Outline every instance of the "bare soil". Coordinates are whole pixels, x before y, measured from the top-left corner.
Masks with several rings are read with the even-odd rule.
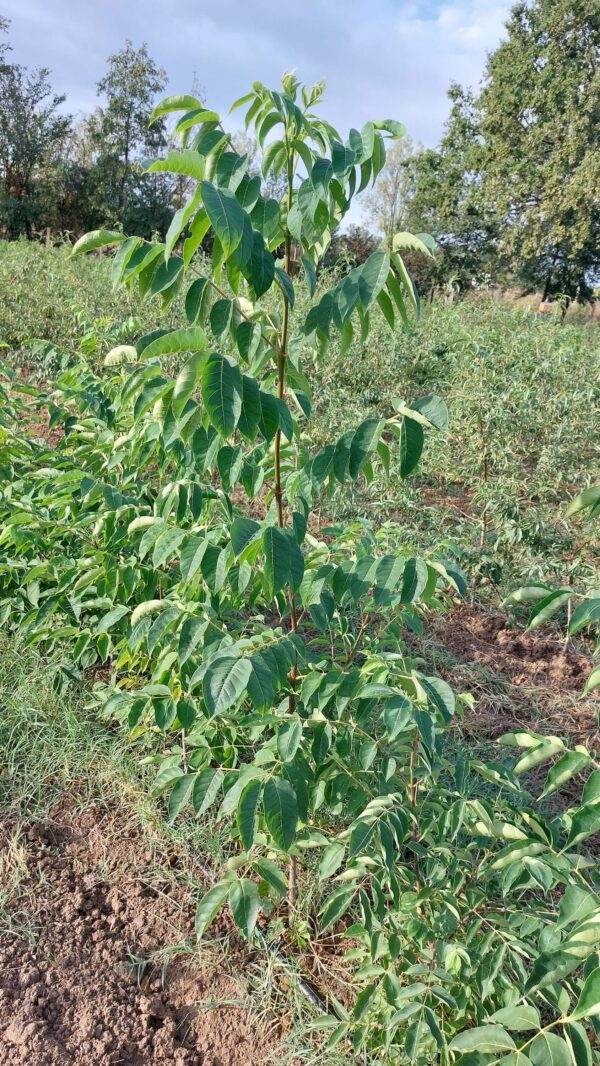
[[[426,640],[433,639],[434,661],[430,657],[432,646],[427,642],[428,663],[448,679],[455,689],[472,692],[476,700],[475,708],[464,722],[464,728],[475,736],[492,738],[516,727],[527,727],[545,734],[558,734],[591,747],[600,743],[597,718],[600,703],[595,696],[583,700],[581,694],[593,664],[584,645],[575,647],[550,628],[542,629],[527,633],[517,626],[511,626],[506,616],[480,607],[465,606],[456,607],[449,615],[439,616],[429,624]]]
[[[248,1066],[264,1062],[279,1035],[251,1014],[239,983],[223,969],[223,957],[209,947],[201,956],[193,953],[193,897],[183,879],[161,875],[139,830],[117,810],[98,804],[82,808],[64,799],[46,820],[20,827],[12,821],[0,822],[0,882],[8,897],[8,923],[0,909],[0,1056],[1,1066],[108,1066],[114,1064],[149,1066],[178,1063],[188,1066]],[[169,945],[181,949],[164,952]]]

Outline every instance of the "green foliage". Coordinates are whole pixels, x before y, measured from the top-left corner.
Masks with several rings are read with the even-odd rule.
[[[448,427],[447,405],[437,396],[388,403],[387,412],[330,429],[316,444],[308,423],[316,400],[304,369],[323,366],[325,353],[336,344],[373,344],[376,330],[411,321],[419,302],[399,254],[377,251],[307,303],[297,297],[305,282],[312,293],[315,267],[358,189],[376,178],[385,160],[384,132],[401,132],[392,121],[368,123],[345,141],[315,110],[322,92],[285,75],[279,92],[257,83],[239,103],[264,150],[262,171],[286,175],[284,199],[264,198],[215,117],[186,99],[169,99],[156,113],[182,107],[181,144],[200,159],[180,257],[169,239],[140,259],[141,240],[121,242],[112,265],[115,282],[158,297],[166,308],[182,297],[190,325],[150,332],[108,354],[103,370],[84,358],[67,360],[50,393],[29,386],[24,401],[7,373],[7,414],[0,432],[0,545],[0,621],[19,630],[27,644],[67,650],[63,679],[78,678],[100,661],[108,666],[111,681],[94,687],[102,715],[126,726],[133,744],[156,750],[155,795],[165,795],[169,819],[210,811],[229,829],[230,857],[220,879],[199,901],[195,928],[201,937],[226,903],[241,933],[252,939],[261,910],[276,938],[284,894],[293,928],[300,886],[318,874],[322,891],[315,908],[316,936],[348,937],[356,999],[339,1016],[328,1038],[381,1061],[492,1063],[508,1054],[535,1062],[577,1045],[580,1055],[592,1054],[584,1019],[595,1019],[599,900],[596,867],[579,846],[600,828],[594,758],[555,739],[524,732],[502,739],[518,753],[489,763],[452,755],[444,740],[463,702],[405,648],[405,627],[420,628],[425,613],[465,587],[460,571],[437,556],[381,550],[381,540],[367,523],[320,528],[316,516],[325,492],[333,499],[395,469],[402,478],[415,468],[424,447]],[[526,774],[547,766],[546,796],[559,790],[584,768],[589,774],[582,799],[555,815],[534,801]],[[22,416],[44,407],[62,433],[54,449],[22,430]],[[213,238],[211,264],[185,247],[197,219],[207,217]],[[291,238],[303,248],[304,278],[291,274]]]
[[[452,110],[439,148],[416,155],[412,168],[413,197],[409,218],[410,225],[429,228],[446,250],[441,270],[446,279],[453,274],[465,285],[487,273],[497,279],[512,278],[526,287],[569,298],[590,299],[598,266],[600,211],[591,191],[600,181],[597,113],[599,102],[597,69],[600,52],[600,24],[596,0],[582,0],[575,6],[567,0],[535,0],[515,5],[507,24],[507,36],[490,56],[479,97],[454,85],[450,91]]]
[[[15,238],[22,234],[31,235],[36,226],[51,225],[56,222],[57,204],[64,179],[57,158],[70,127],[71,119],[59,112],[66,97],[53,93],[48,70],[44,68],[31,71],[20,65],[8,62],[7,47],[0,41],[0,228],[5,235]],[[0,22],[0,35],[9,27],[5,19]]]

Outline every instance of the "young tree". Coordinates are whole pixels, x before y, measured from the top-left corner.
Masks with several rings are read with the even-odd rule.
[[[365,197],[365,215],[374,228],[383,235],[385,246],[391,249],[395,233],[405,228],[408,216],[408,203],[410,191],[410,177],[409,164],[415,155],[415,148],[411,139],[405,136],[390,147],[387,153],[385,165],[374,187]]]
[[[528,285],[541,287],[546,295],[560,291],[574,297],[589,295],[592,278],[600,263],[600,5],[596,0],[532,0],[516,4],[507,26],[508,37],[489,59],[485,85],[480,99],[481,129],[485,144],[485,189],[504,222],[498,247],[510,266]]]
[[[5,44],[0,47],[0,225],[10,239],[24,233],[31,236],[36,225],[46,224],[48,213],[52,213],[52,198],[46,194],[51,190],[38,180],[42,171],[49,172],[56,166],[71,123],[70,117],[60,113],[59,109],[66,98],[54,93],[50,83],[50,72],[45,68],[29,71],[23,66],[6,62],[6,56],[9,46]],[[6,31],[8,24],[4,19],[0,29]]]
[[[107,74],[98,82],[98,92],[107,101],[93,116],[93,138],[96,150],[96,179],[100,217],[150,235],[154,229],[163,232],[168,224],[172,182],[159,175],[145,174],[141,165],[142,160],[155,156],[167,146],[167,133],[164,118],[148,125],[155,96],[164,90],[167,81],[165,71],[158,67],[150,55],[146,43],[136,50],[129,40],[121,51],[109,57]]]

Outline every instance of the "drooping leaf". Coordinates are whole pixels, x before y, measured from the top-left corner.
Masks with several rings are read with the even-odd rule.
[[[424,433],[422,428],[416,420],[408,417],[403,417],[400,427],[399,448],[399,466],[401,478],[405,478],[414,470],[418,463],[424,447]]]
[[[265,818],[269,831],[276,845],[284,851],[288,851],[295,838],[298,815],[297,799],[291,784],[284,778],[269,778],[264,787],[263,804]]]
[[[229,897],[229,901],[233,917],[237,926],[249,940],[251,938],[255,927],[260,907],[258,888],[255,882],[247,878],[243,878],[232,882]]]
[[[301,583],[304,573],[304,557],[294,535],[290,531],[271,526],[264,530],[263,537],[263,549],[265,553],[265,576],[270,594],[273,595],[288,584],[295,591]]]
[[[245,849],[249,850],[252,846],[254,838],[256,813],[262,789],[262,780],[258,778],[249,780],[242,791],[237,808],[236,819],[239,832]]]
[[[196,910],[195,927],[197,939],[201,939],[207,929],[214,919],[229,895],[231,882],[226,881],[217,884],[208,891],[199,902]]]
[[[204,366],[202,376],[202,398],[212,424],[224,436],[230,436],[236,428],[242,409],[243,390],[242,377],[238,367],[218,353],[211,353]]]
[[[229,257],[239,244],[244,230],[245,213],[239,202],[232,191],[218,188],[208,181],[202,181],[201,188],[203,203],[213,228],[220,243],[225,258]]]

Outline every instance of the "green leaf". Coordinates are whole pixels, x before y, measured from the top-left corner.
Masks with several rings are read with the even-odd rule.
[[[449,1050],[462,1052],[475,1051],[485,1054],[491,1054],[513,1050],[516,1046],[512,1038],[501,1026],[491,1025],[485,1025],[466,1030],[454,1037],[449,1045]]]
[[[283,778],[270,778],[266,783],[264,790],[263,805],[266,823],[270,833],[276,845],[284,851],[288,851],[294,840],[298,818],[298,809],[296,795],[289,781]]]
[[[234,432],[242,411],[243,385],[239,367],[218,353],[211,353],[204,367],[202,375],[202,397],[212,424],[223,436],[229,436]]]
[[[344,859],[345,853],[345,849],[343,845],[339,843],[332,843],[326,847],[319,862],[318,872],[319,880],[327,879],[337,872]]]
[[[249,697],[256,711],[269,709],[273,706],[277,689],[277,679],[274,674],[271,664],[261,654],[258,653],[250,657],[251,673],[247,688]]]
[[[204,555],[209,545],[208,539],[202,536],[189,535],[183,544],[180,553],[180,568],[182,577],[186,581],[192,581],[199,569]]]
[[[176,418],[180,417],[188,401],[192,395],[200,378],[203,366],[207,358],[204,351],[193,355],[183,366],[176,379],[171,401],[171,407]]]
[[[600,664],[590,674],[584,687],[583,694],[585,696],[589,695],[593,691],[600,687]]]
[[[302,723],[299,719],[282,723],[277,732],[277,748],[279,756],[283,762],[288,762],[292,760],[298,749],[302,736]]]
[[[252,285],[257,299],[268,291],[275,278],[275,261],[272,254],[265,248],[263,239],[260,234],[254,233],[253,248],[249,263],[245,273]]]
[[[209,714],[213,717],[229,709],[240,700],[245,692],[250,675],[251,669],[248,659],[241,658],[222,657],[210,663],[203,679],[203,695]]]
[[[560,608],[567,604],[573,594],[572,590],[568,589],[559,589],[551,593],[538,602],[530,615],[527,627],[528,631],[544,623],[561,609]]]
[[[339,888],[326,899],[321,912],[320,932],[323,933],[348,910],[356,894],[356,886]]]
[[[183,260],[176,256],[172,256],[167,262],[161,261],[156,269],[153,269],[152,275],[149,286],[150,295],[157,295],[162,293],[166,296],[175,292],[175,284],[179,277],[183,268]]]
[[[600,483],[584,490],[573,499],[566,512],[565,517],[570,517],[575,514],[584,509],[591,508],[594,512],[600,503]]]
[[[558,929],[576,922],[581,922],[595,912],[600,909],[600,899],[592,892],[577,885],[569,885],[560,900]]]
[[[193,789],[193,805],[197,816],[200,816],[208,810],[216,798],[223,782],[223,772],[219,769],[209,767],[203,770],[197,777]]]
[[[195,773],[188,773],[178,779],[173,788],[169,798],[168,811],[168,818],[170,823],[173,823],[177,816],[186,805],[190,799],[193,787],[196,777]]]
[[[158,538],[154,547],[152,559],[153,567],[157,568],[170,561],[173,557],[186,535],[185,531],[177,528],[167,528]]]
[[[294,592],[299,586],[304,574],[304,557],[301,549],[292,533],[272,525],[263,531],[263,549],[265,553],[265,567],[264,572],[268,588],[271,596],[275,594],[286,585],[290,586]]]
[[[585,1028],[576,1022],[563,1026],[563,1032],[571,1054],[574,1066],[592,1066],[592,1052]]]
[[[77,240],[70,253],[71,257],[114,244],[126,241],[128,236],[118,231],[112,231],[104,229],[98,229],[85,234]]]
[[[276,893],[279,898],[285,896],[288,890],[288,886],[286,881],[281,872],[274,862],[261,857],[254,861],[253,866],[255,871]]]
[[[399,466],[401,478],[405,478],[414,470],[418,463],[424,447],[424,433],[420,424],[412,418],[404,417],[400,425],[399,452]]]
[[[399,232],[394,235],[393,242],[393,248],[394,252],[403,251],[418,252],[432,259],[432,253],[429,247],[422,238],[423,235],[418,236],[407,232]]]
[[[568,1048],[564,1040],[552,1033],[541,1033],[533,1042],[528,1050],[528,1056],[532,1066],[572,1066],[572,1059]]]
[[[173,95],[166,97],[155,106],[151,114],[149,121],[150,126],[158,118],[166,114],[176,111],[188,111],[202,108],[202,103],[195,97],[190,94],[182,94],[180,95]]]
[[[371,823],[359,820],[352,829],[350,839],[349,854],[349,858],[355,857],[359,852],[363,851],[375,832],[375,823]]]
[[[190,149],[171,149],[164,158],[155,160],[151,164],[146,166],[147,173],[153,173],[162,172],[179,174],[200,181],[204,178],[205,168],[205,160],[197,151]]]
[[[260,527],[259,523],[251,519],[239,516],[234,519],[231,527],[230,534],[232,546],[236,557],[240,556],[248,545],[255,539],[260,531]]]
[[[600,831],[600,801],[596,801],[585,805],[577,810],[573,816],[567,842],[567,846],[571,846]]]
[[[546,780],[544,789],[540,796],[540,800],[552,794],[560,788],[576,774],[589,765],[591,758],[587,752],[569,751],[564,754],[554,765],[549,771]]]
[[[406,562],[403,574],[403,578],[401,592],[401,602],[404,604],[409,604],[420,598],[426,587],[428,579],[428,571],[426,563],[422,559],[412,558]]]
[[[207,278],[199,277],[190,286],[186,294],[185,301],[185,309],[186,317],[192,326],[196,323],[200,315],[202,303],[208,282]]]
[[[541,1029],[541,1021],[539,1012],[535,1007],[528,1005],[516,1005],[512,1007],[503,1008],[497,1011],[491,1016],[490,1021],[495,1022],[505,1027],[510,1031],[522,1032]]]
[[[374,252],[359,269],[358,282],[358,290],[360,302],[363,309],[366,312],[385,285],[390,269],[390,261],[389,254],[385,252]]]
[[[250,779],[242,791],[237,808],[236,819],[237,825],[245,850],[251,849],[254,839],[256,812],[262,789],[262,779]]]
[[[199,326],[189,328],[172,330],[159,336],[145,347],[143,353],[144,359],[154,359],[165,355],[183,352],[192,352],[203,351],[207,348],[208,342],[206,334]]]
[[[213,333],[217,338],[221,338],[230,327],[233,315],[233,302],[228,299],[220,299],[215,302],[211,309],[209,318],[210,320],[210,326]]]
[[[129,607],[121,605],[113,608],[105,615],[101,619],[96,629],[96,633],[99,634],[108,632],[116,622],[120,621],[123,617],[129,613]]]
[[[600,1015],[600,968],[596,968],[587,976],[585,982],[574,1010],[569,1016],[571,1021],[576,1021],[585,1017],[589,1018]]]
[[[294,306],[295,298],[295,294],[293,284],[288,274],[282,269],[278,267],[275,267],[275,278],[285,298],[292,307]]]
[[[232,883],[229,895],[229,902],[234,920],[238,928],[250,939],[254,930],[258,916],[260,903],[257,884],[249,879],[243,878]]]
[[[577,606],[573,612],[568,629],[569,635],[574,635],[589,626],[594,625],[600,626],[600,598],[585,600]]]
[[[449,414],[447,406],[443,399],[434,395],[430,395],[422,398],[409,405],[412,409],[417,411],[428,420],[431,425],[438,430],[443,431],[447,429],[449,424]]]
[[[224,256],[226,260],[239,244],[243,233],[246,215],[233,192],[218,188],[207,181],[203,181],[201,187],[203,202],[212,226],[223,250]]]
[[[262,337],[262,332],[259,324],[255,322],[243,321],[238,326],[236,330],[236,342],[241,356],[246,362],[250,362],[259,350]]]
[[[362,422],[355,431],[350,442],[350,452],[348,466],[349,475],[353,480],[357,479],[366,460],[375,449],[384,424],[382,420],[375,418],[369,418]]]
[[[238,424],[238,430],[246,440],[252,441],[255,437],[262,418],[263,411],[259,385],[255,378],[245,373],[242,377],[243,392],[242,409]]]
[[[197,939],[201,939],[207,929],[214,919],[229,895],[231,883],[228,881],[219,883],[209,890],[199,902],[196,910],[195,927]]]

